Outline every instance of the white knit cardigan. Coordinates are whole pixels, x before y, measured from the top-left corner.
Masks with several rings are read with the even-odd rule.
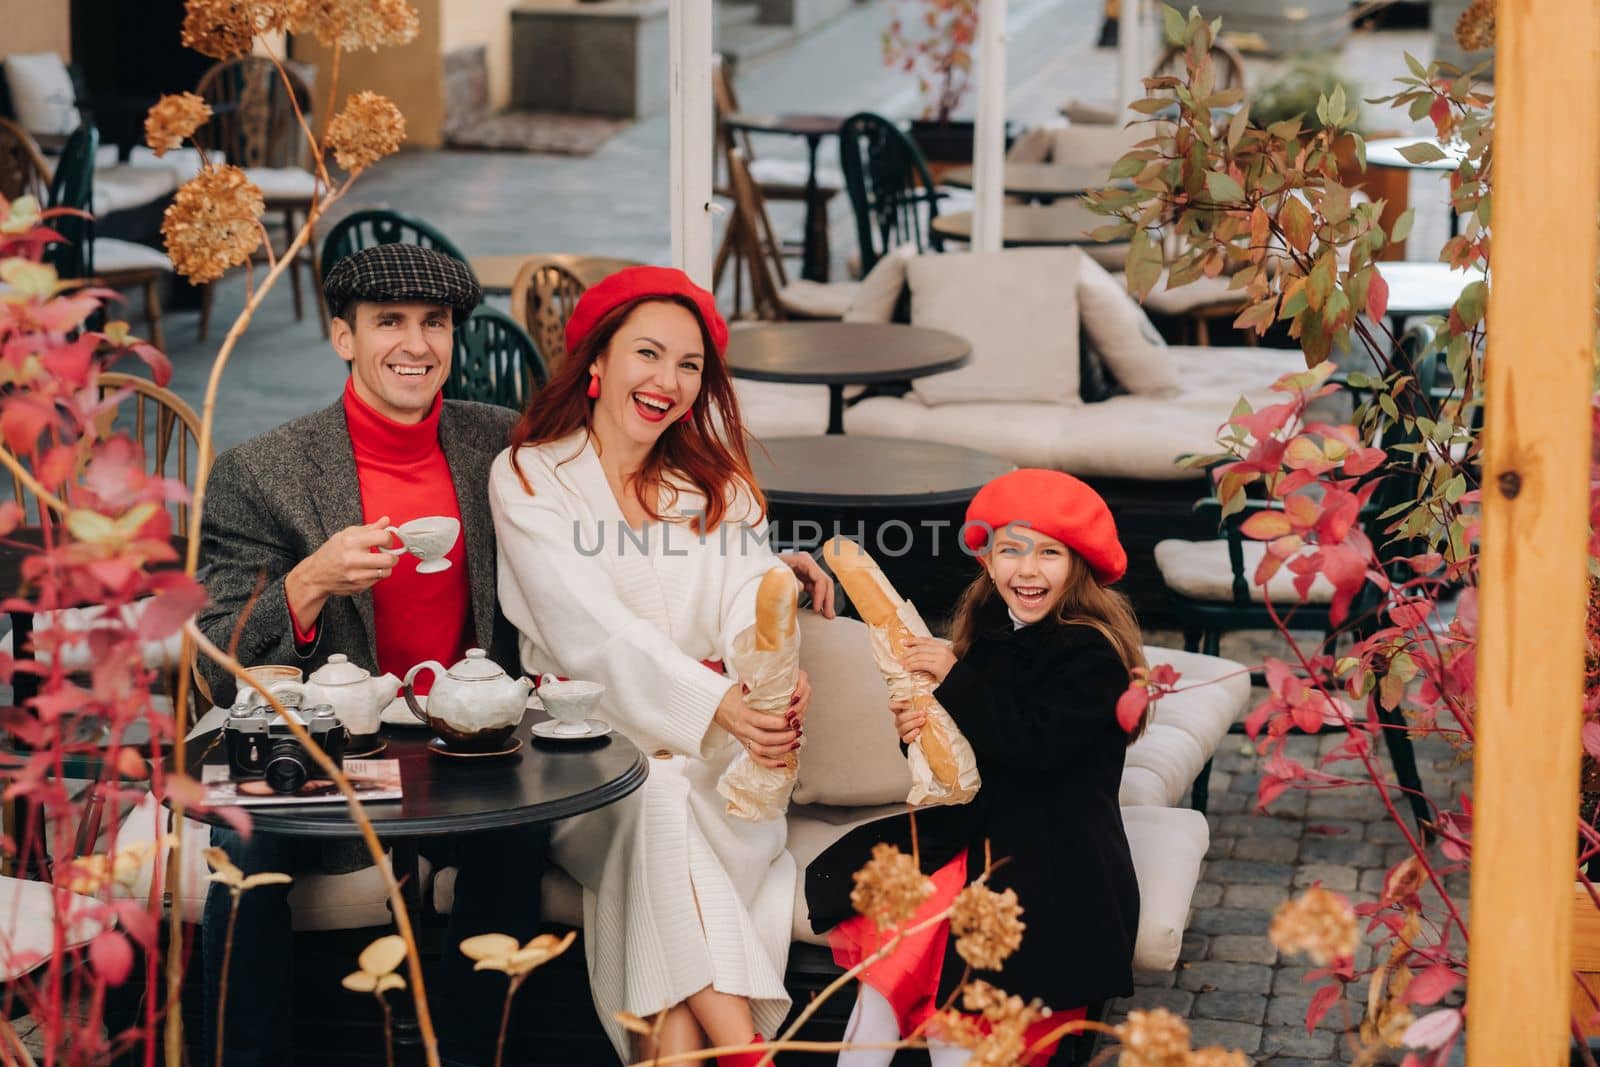
[[[519,450],[518,466],[534,490],[528,494],[503,451],[491,469],[489,488],[499,552],[498,590],[502,611],[519,632],[524,669],[601,682],[606,688],[599,713],[652,757],[646,784],[623,802],[559,823],[552,836],[552,858],[583,886],[588,969],[597,1012],[624,1063],[631,1059],[616,1010],[647,1017],[706,987],[751,998],[758,1030],[773,1036],[790,1007],[783,983],[791,926],[796,872],[782,819],[757,824],[731,819],[714,785],[739,746],[712,719],[732,680],[705,668],[701,660],[731,660],[734,637],[754,622],[756,589],[766,571],[781,564],[769,548],[765,521],[744,500],[720,529],[701,538],[686,525],[702,498],[687,490],[643,531],[629,531],[591,442],[577,433],[565,440]]]

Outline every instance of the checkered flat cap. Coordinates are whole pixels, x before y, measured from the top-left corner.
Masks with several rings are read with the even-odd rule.
[[[330,314],[338,316],[356,302],[392,303],[413,301],[444,304],[452,308],[454,323],[463,322],[482,301],[481,287],[467,264],[451,256],[413,244],[389,243],[374,246],[349,255],[335,265],[324,282],[324,292]]]

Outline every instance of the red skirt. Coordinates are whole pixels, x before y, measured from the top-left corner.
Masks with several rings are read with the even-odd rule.
[[[882,995],[894,1009],[902,1037],[917,1032],[938,1009],[937,999],[950,930],[947,919],[903,938],[896,949],[861,972],[860,981]],[[880,949],[893,935],[893,929],[880,931],[872,919],[858,915],[834,927],[828,934],[835,964],[849,970]],[[967,856],[964,850],[932,875],[934,890],[905,925],[909,930],[948,908],[966,885]],[[1085,1006],[1056,1012],[1027,1029],[1026,1044],[1030,1046],[1063,1023],[1088,1016]],[[1060,1043],[1057,1039],[1024,1062],[1033,1067],[1045,1067]],[[988,1032],[987,1020],[968,1016],[981,1031]]]

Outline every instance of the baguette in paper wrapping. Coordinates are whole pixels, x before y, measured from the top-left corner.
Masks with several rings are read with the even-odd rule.
[[[757,591],[756,624],[734,638],[733,672],[749,689],[744,701],[752,710],[783,716],[798,682],[799,633],[797,623],[797,579],[787,567],[775,567],[766,574]],[[757,763],[747,751],[740,750],[718,780],[718,791],[728,802],[728,814],[749,821],[769,820],[784,815],[796,780],[798,752],[787,753],[785,769],[770,768]]]
[[[836,537],[824,544],[824,557],[870,630],[874,656],[893,697],[907,699],[928,718],[917,740],[906,752],[914,780],[906,802],[911,805],[968,803],[981,786],[974,752],[948,713],[933,696],[934,680],[927,673],[907,671],[898,661],[910,636],[929,637],[930,632],[913,605],[895,593],[875,561],[855,542]]]

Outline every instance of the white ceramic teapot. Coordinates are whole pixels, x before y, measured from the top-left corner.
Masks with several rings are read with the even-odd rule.
[[[406,674],[402,692],[413,714],[426,723],[449,748],[461,751],[498,751],[523,718],[532,684],[527,678],[512,678],[488,657],[484,649],[472,648],[465,653],[465,657],[446,671],[439,662],[430,660],[413,666]],[[414,677],[423,670],[433,670],[436,679],[427,697],[426,710],[417,703],[413,687]]]
[[[401,682],[391,674],[372,675],[365,669],[351,662],[344,653],[331,654],[323,666],[311,674],[301,686],[306,705],[330,704],[338,719],[352,735],[362,736],[378,733],[382,711],[392,701]]]

